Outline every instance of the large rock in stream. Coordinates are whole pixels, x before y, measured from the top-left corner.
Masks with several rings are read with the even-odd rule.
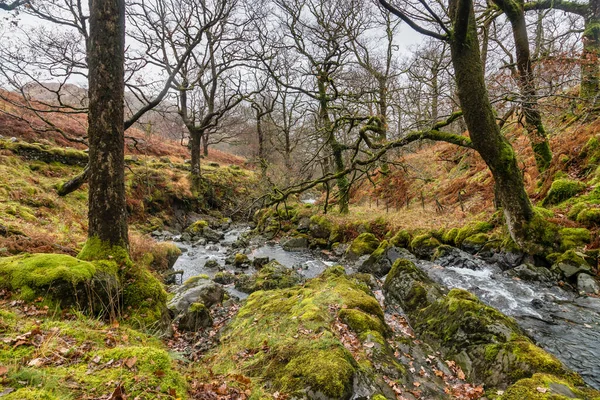
[[[394,264],[385,281],[384,289],[387,299],[397,304],[406,312],[415,331],[421,338],[442,352],[443,356],[455,360],[462,368],[470,380],[484,383],[488,389],[493,388],[507,389],[503,398],[512,399],[533,399],[546,397],[526,397],[527,394],[553,393],[559,395],[560,390],[566,387],[582,398],[592,398],[600,393],[587,388],[579,375],[570,371],[557,359],[534,344],[519,327],[514,320],[495,309],[484,304],[474,295],[464,290],[454,289],[448,292],[433,281],[409,260],[399,259]],[[532,382],[540,385],[541,391],[528,391]]]
[[[319,277],[309,280],[305,285],[275,290],[260,290],[250,295],[245,304],[223,332],[221,338],[221,345],[208,355],[208,368],[232,376],[239,374],[255,378],[255,384],[262,386],[255,391],[282,392],[293,398],[304,399],[336,400],[355,398],[376,399],[395,398],[395,394],[384,380],[383,375],[391,379],[400,379],[404,373],[404,368],[395,361],[393,353],[386,340],[389,334],[380,305],[364,286],[346,275],[343,267],[333,267],[328,269]]]

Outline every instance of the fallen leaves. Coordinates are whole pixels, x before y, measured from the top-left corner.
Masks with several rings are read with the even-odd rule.
[[[137,357],[134,356],[134,357],[129,358],[124,361],[124,365],[129,369],[132,369],[135,365],[137,361]]]

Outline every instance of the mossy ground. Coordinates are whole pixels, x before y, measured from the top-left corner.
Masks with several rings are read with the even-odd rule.
[[[0,364],[8,369],[0,386],[0,391],[11,387],[14,391],[5,398],[14,399],[87,399],[109,397],[120,383],[127,396],[151,399],[187,398],[187,386],[184,378],[162,343],[157,338],[133,329],[125,325],[111,324],[74,312],[55,312],[39,307],[35,304],[17,303],[5,299],[0,301],[2,308],[0,315]]]

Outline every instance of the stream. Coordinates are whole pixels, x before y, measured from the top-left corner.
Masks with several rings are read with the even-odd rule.
[[[434,280],[449,288],[460,288],[472,292],[487,304],[516,319],[520,326],[543,348],[553,354],[571,369],[579,373],[590,386],[600,390],[600,299],[577,295],[552,285],[523,281],[510,276],[499,268],[456,248],[453,258],[449,260],[442,259],[435,263],[412,258],[413,262]],[[285,251],[279,244],[252,239],[249,245],[238,249],[232,249],[238,239],[249,228],[237,227],[226,232],[224,239],[217,244],[195,245],[181,242],[177,243],[183,252],[173,269],[183,271],[183,281],[195,275],[206,274],[212,277],[221,269],[236,273],[255,273],[252,267],[241,270],[225,263],[226,258],[237,252],[244,252],[251,260],[256,257],[268,257],[289,268],[293,268],[306,278],[315,277],[328,267],[336,263],[331,260],[326,260],[324,254],[307,250],[292,252]],[[229,294],[242,299],[248,295],[228,286]],[[207,260],[216,260],[220,266],[219,270],[205,267]],[[348,272],[354,272],[351,267],[347,267]],[[456,262],[457,258],[461,260],[466,262]]]

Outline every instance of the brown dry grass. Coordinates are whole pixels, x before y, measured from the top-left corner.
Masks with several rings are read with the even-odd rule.
[[[391,227],[429,230],[435,228],[461,226],[470,221],[489,219],[495,211],[492,175],[482,159],[477,153],[445,143],[425,143],[400,156],[396,161],[401,162],[405,167],[394,171],[394,175],[401,175],[406,185],[406,193],[394,192],[387,198],[379,191],[374,190],[370,184],[364,184],[353,192],[353,203],[349,216],[335,216],[341,220],[348,220],[357,218],[372,221],[379,217],[387,219]],[[571,124],[568,119],[547,115],[546,127],[550,136],[550,142],[553,153],[553,161],[549,170],[541,177],[537,170],[531,147],[522,127],[514,121],[505,128],[505,134],[516,150],[519,165],[523,172],[526,189],[534,204],[545,196],[557,171],[563,170],[572,178],[582,178],[580,161],[578,157],[583,147],[591,137],[600,133],[600,119],[579,122]],[[407,195],[411,199],[410,206],[406,209],[404,200]],[[563,218],[559,218],[561,225],[574,225]],[[421,207],[421,192],[425,200],[425,207]],[[459,200],[459,192],[463,200],[464,213]],[[439,210],[436,200],[442,205],[443,210]],[[564,160],[568,157],[570,161],[565,164]],[[380,199],[376,206],[376,197]]]
[[[16,137],[28,142],[48,142],[61,147],[69,147],[84,149],[86,145],[68,140],[56,131],[48,131],[42,132],[34,130],[28,123],[12,115],[17,115],[29,121],[39,121],[33,112],[23,111],[4,100],[0,99],[0,135],[7,137]],[[175,160],[180,161],[190,157],[187,148],[178,141],[167,138],[159,133],[150,135],[137,128],[130,128],[125,135],[133,137],[141,143],[136,147],[133,140],[127,138],[125,148],[126,154],[148,155],[160,157],[165,156],[174,157]],[[75,138],[80,138],[86,136],[87,124],[87,116],[83,114],[70,115],[58,113],[47,113],[48,120],[62,130],[68,135]],[[214,162],[226,164],[245,165],[246,159],[214,149],[209,149],[208,162]],[[18,95],[3,90],[1,95],[10,98],[14,103],[19,101]],[[34,123],[36,128],[44,128],[42,121]],[[39,103],[35,106],[42,108]]]

